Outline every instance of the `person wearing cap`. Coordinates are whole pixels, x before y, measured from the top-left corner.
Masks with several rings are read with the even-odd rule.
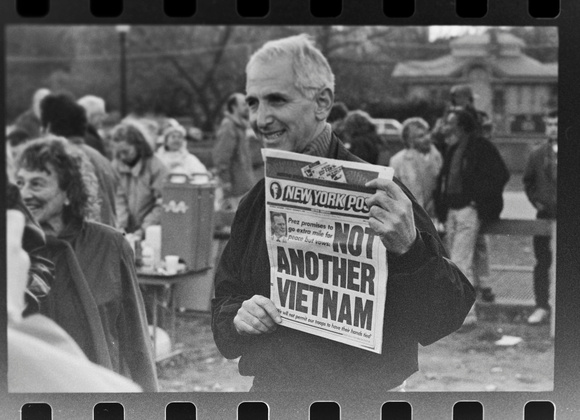
[[[446,240],[451,260],[464,272],[475,287],[481,290],[490,289],[486,283],[487,277],[479,276],[474,267],[474,256],[478,234],[483,223],[498,219],[503,207],[503,189],[509,179],[509,172],[498,150],[492,143],[481,136],[478,124],[471,113],[461,108],[450,109],[445,120],[445,133],[448,146],[443,165],[438,181],[435,203],[438,219],[445,224]],[[464,326],[474,326],[478,320],[474,307],[464,321]]]
[[[469,85],[461,84],[453,86],[450,90],[450,103],[444,116],[438,120],[432,132],[432,136],[439,151],[445,158],[448,145],[446,141],[447,134],[446,131],[445,119],[449,112],[453,110],[463,110],[469,114],[476,123],[476,132],[477,136],[491,141],[493,130],[493,123],[486,112],[476,109],[474,101],[477,97]],[[491,302],[495,301],[495,294],[489,284],[490,271],[489,266],[488,238],[483,234],[478,234],[476,240],[473,256],[472,271],[474,284],[479,285],[476,287],[478,300],[485,302]]]
[[[432,131],[432,135],[435,145],[443,156],[445,154],[447,146],[445,139],[445,122],[447,114],[454,109],[462,109],[469,113],[477,124],[477,130],[481,132],[484,121],[489,119],[486,113],[475,108],[474,102],[476,96],[469,85],[459,84],[451,87],[450,92],[450,102],[447,107],[444,114],[441,118],[438,118]]]
[[[155,154],[167,167],[171,173],[179,173],[186,174],[193,177],[193,179],[198,179],[202,182],[208,180],[209,174],[204,164],[195,156],[188,151],[187,147],[187,143],[185,138],[186,132],[185,128],[176,121],[172,119],[161,135],[163,143]]]
[[[537,219],[556,219],[557,213],[557,167],[558,145],[558,119],[557,110],[553,110],[546,115],[544,119],[547,140],[537,147],[530,153],[524,172],[523,179],[524,187],[527,197],[537,211]],[[548,320],[550,315],[549,294],[549,286],[550,278],[549,271],[552,264],[552,251],[549,236],[534,236],[533,245],[536,262],[533,275],[536,308],[527,320],[529,324],[534,325],[542,323]]]
[[[475,119],[478,124],[480,129],[483,124],[485,119],[486,113],[482,111],[476,109],[474,104],[475,98],[472,88],[468,85],[455,85],[450,89],[451,103],[452,106],[461,108],[468,112]]]

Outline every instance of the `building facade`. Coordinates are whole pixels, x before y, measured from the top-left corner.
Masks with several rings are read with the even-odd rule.
[[[542,117],[546,110],[557,106],[557,91],[558,69],[557,63],[543,63],[526,55],[523,51],[526,43],[511,34],[492,30],[485,34],[464,36],[450,41],[451,54],[433,60],[419,61],[410,61],[398,63],[393,72],[393,76],[403,87],[408,97],[424,97],[447,100],[451,86],[458,84],[469,84],[475,95],[475,107],[488,113],[493,121],[495,129],[495,140],[510,168],[515,171],[523,170],[522,153],[527,154],[530,147],[543,137],[544,129]]]

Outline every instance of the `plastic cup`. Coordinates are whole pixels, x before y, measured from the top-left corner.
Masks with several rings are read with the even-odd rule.
[[[165,269],[168,273],[173,274],[177,273],[179,264],[179,256],[175,255],[168,255],[166,256],[165,257]]]

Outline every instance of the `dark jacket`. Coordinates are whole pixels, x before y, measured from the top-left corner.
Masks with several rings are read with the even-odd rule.
[[[453,154],[457,149],[457,145],[448,148],[444,160],[444,164],[439,176],[438,185],[436,193],[436,210],[438,219],[445,222],[449,208],[462,208],[474,202],[476,206],[480,220],[485,221],[497,220],[503,208],[503,190],[509,179],[510,174],[497,148],[488,140],[482,137],[472,136],[467,140],[467,145],[462,159],[460,175],[463,187],[463,193],[458,196],[451,196],[446,193],[446,188]]]
[[[98,151],[102,155],[108,159],[110,158],[107,155],[105,144],[98,131],[91,123],[87,125],[86,133],[84,137],[86,144]]]
[[[259,390],[284,391],[323,391],[344,393],[361,392],[383,392],[400,384],[418,369],[418,343],[428,345],[451,333],[460,327],[474,300],[474,290],[464,275],[449,260],[429,217],[400,182],[396,181],[413,202],[417,239],[409,252],[401,256],[387,254],[389,274],[387,289],[382,355],[373,353],[281,326],[274,333],[255,336],[240,336],[235,329],[233,320],[243,301],[256,294],[270,297],[270,267],[265,237],[265,181],[261,180],[242,201],[235,217],[229,242],[223,252],[215,277],[215,297],[212,301],[212,329],[218,349],[227,359],[240,357],[239,373],[246,376],[254,376],[254,389]],[[350,161],[361,161],[346,150],[337,137],[333,136],[327,157]]]
[[[557,155],[554,151],[551,143],[546,142],[533,150],[530,154],[526,166],[523,177],[523,181],[526,194],[529,200],[538,211],[537,218],[556,218],[557,208]]]
[[[119,232],[108,226],[93,222],[68,225],[58,238],[50,237],[45,255],[54,261],[57,269],[52,289],[43,305],[43,313],[54,320],[73,337],[90,360],[131,379],[140,385],[144,391],[157,391],[157,380],[151,341],[148,330],[143,299],[137,281],[133,253],[129,244]]]
[[[50,290],[50,285],[53,281],[53,276],[54,266],[52,262],[40,255],[39,250],[45,246],[46,242],[45,234],[23,202],[19,189],[15,184],[8,182],[6,188],[6,208],[17,210],[23,213],[25,217],[25,225],[22,240],[22,248],[28,253],[30,261],[30,268],[28,274],[28,281],[25,298],[26,300],[26,308],[23,315],[27,316],[40,311],[39,302]]]
[[[68,140],[73,144],[77,145],[86,155],[91,163],[94,167],[95,173],[99,183],[100,213],[100,222],[107,225],[115,227],[117,222],[117,211],[115,205],[117,195],[117,191],[120,180],[118,172],[114,168],[111,162],[91,146],[87,145],[84,138],[80,137],[69,137]]]

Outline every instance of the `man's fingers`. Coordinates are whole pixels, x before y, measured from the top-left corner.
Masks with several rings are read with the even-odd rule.
[[[263,296],[256,295],[251,298],[243,302],[234,320],[234,324],[237,330],[241,334],[259,334],[272,332],[276,330],[277,324],[282,322],[281,318],[277,309],[271,300]]]
[[[276,323],[272,323],[271,326],[268,326],[259,319],[254,317],[249,317],[247,313],[243,312],[239,312],[234,319],[234,323],[239,333],[246,334],[252,334],[254,335],[267,333],[275,331],[276,327]]]
[[[252,299],[253,299],[255,303],[261,307],[269,316],[272,319],[277,323],[283,322],[279,314],[279,311],[271,300],[263,296],[259,295],[255,295]]]
[[[252,299],[246,301],[242,304],[241,313],[245,322],[251,325],[257,329],[262,330],[259,325],[263,325],[267,329],[272,327],[277,324],[274,320],[266,310]]]
[[[394,200],[393,198],[388,196],[386,192],[382,190],[377,190],[377,192],[371,196],[366,200],[367,207],[371,210],[376,206],[382,208],[386,210],[390,210],[393,206]]]
[[[381,178],[377,178],[370,181],[365,184],[366,187],[375,188],[386,192],[388,196],[393,198],[396,200],[406,196],[400,187],[392,180]]]

